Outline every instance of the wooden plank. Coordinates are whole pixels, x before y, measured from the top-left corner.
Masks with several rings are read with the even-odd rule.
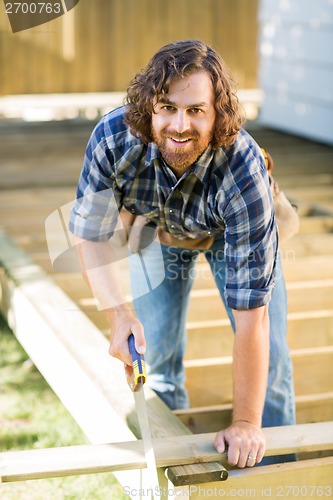
[[[187,323],[188,339],[188,344],[186,354],[186,359],[197,358],[204,358],[213,356],[218,356],[231,355],[233,346],[233,333],[228,319],[222,304],[218,309],[213,311],[214,315],[218,319],[207,319],[208,314],[202,315],[198,319],[191,314]],[[306,311],[302,297],[308,295],[310,301],[310,297],[305,284],[304,291],[300,288],[293,297],[298,300],[293,308],[297,310],[297,304],[300,304],[300,308],[304,311],[296,312],[290,312],[288,315],[288,341],[291,349],[297,349],[311,347],[314,342],[316,346],[325,346],[332,345],[333,341],[333,309],[325,309],[311,310],[312,303],[307,305],[310,310]],[[107,331],[108,327],[104,315],[96,311],[94,300],[86,295],[86,299],[79,300],[78,303],[82,308],[90,319],[103,331]],[[82,290],[89,294],[89,291],[83,282]],[[203,334],[205,337],[205,343],[203,346],[201,341]],[[316,301],[322,303],[321,299],[322,295],[318,296]],[[65,284],[64,290],[69,292],[68,288]],[[329,302],[329,295],[326,301]],[[217,290],[212,292],[217,294]],[[214,316],[211,312],[210,317]]]
[[[314,184],[314,178],[313,174],[305,172],[301,175],[291,172],[282,174],[281,172],[278,176],[278,181],[280,189],[285,190],[296,186],[301,187],[308,187]],[[327,173],[319,173],[315,179],[315,186],[333,185],[333,174]]]
[[[221,356],[231,354],[233,343],[233,337],[228,318],[212,320],[189,321],[187,327],[189,335],[189,339],[186,358],[208,357],[212,355]],[[320,311],[296,312],[288,314],[289,344],[291,348],[297,348],[310,347],[315,339],[317,347],[332,344],[332,317],[333,311],[327,310]],[[79,273],[58,273],[55,277],[56,281],[71,298],[76,301],[80,296],[88,299],[80,302],[87,313],[91,312],[91,316],[102,329],[107,327],[104,316],[96,312],[89,288]],[[319,261],[306,258],[303,264],[305,269],[318,270],[318,263],[324,264],[326,260]],[[288,284],[289,290],[295,286],[301,289],[317,284],[313,281],[308,283]],[[204,333],[205,341],[204,347],[199,341]],[[24,237],[20,237],[19,241],[24,241]],[[326,274],[331,270],[326,267]],[[216,288],[212,293],[217,294]],[[205,264],[199,264],[199,268]],[[298,271],[301,272],[301,266]]]
[[[142,441],[77,446],[38,450],[29,450],[5,452],[0,454],[0,475],[2,482],[14,481],[90,473],[124,470],[139,469],[145,467],[145,462]],[[317,423],[263,429],[267,442],[266,456],[271,456],[283,454],[329,450],[333,448],[333,422]],[[194,461],[200,464],[207,462],[213,462],[226,457],[217,453],[213,445],[215,433],[206,433],[196,435],[172,436],[153,440],[156,451],[156,458],[158,467],[189,464]],[[241,475],[246,471],[239,471],[237,475]]]
[[[212,463],[214,464],[204,464],[204,469],[200,473],[200,468],[197,463],[196,466],[190,465],[176,466],[166,469],[165,473],[169,481],[175,486],[182,486],[186,485],[199,483],[204,482],[209,483],[207,482],[225,481],[228,477],[228,472],[224,466],[217,462]]]
[[[298,497],[310,499],[315,496],[330,498],[333,492],[333,486],[332,482],[333,472],[333,457],[301,461],[295,463],[272,465],[249,469],[242,471],[230,471],[228,481],[221,483],[210,483],[207,485],[193,485],[181,488],[185,499],[187,494],[192,500],[201,500],[207,497],[242,497],[262,498],[266,497],[274,500],[291,497],[293,498]]]
[[[300,234],[308,234],[332,232],[333,226],[333,218],[326,215],[326,216],[323,215],[319,216],[319,214],[315,215],[308,214],[308,216],[302,217],[300,227]]]
[[[319,422],[324,421],[333,420],[333,393],[314,394],[301,396],[296,396],[296,413],[297,423]]]
[[[288,343],[291,349],[309,348],[312,346],[328,346],[333,345],[333,309],[328,309],[326,310],[292,312],[288,314]]]
[[[333,278],[333,266],[328,265],[332,255],[328,253],[323,255],[313,255],[302,257],[298,256],[295,260],[292,255],[282,252],[282,263],[285,279],[287,283],[294,281],[306,281],[322,279]]]
[[[233,341],[230,324],[227,318],[213,320],[191,321],[187,323],[189,339],[186,358],[209,357],[214,353],[218,356],[227,355],[231,353]],[[317,346],[333,344],[333,310],[320,310],[318,311],[290,312],[288,316],[288,330],[289,344],[291,348],[299,348],[310,347],[315,340]],[[325,277],[330,277],[331,268],[326,261],[331,257],[311,257],[298,260],[294,263],[284,261],[284,266],[287,267],[287,276],[296,280],[303,271],[306,279],[310,276]],[[90,290],[79,273],[61,273],[55,276],[55,280],[70,297],[75,300],[83,296],[88,300],[79,302],[82,306],[89,307],[93,313],[95,312]],[[303,290],[310,287],[321,286],[321,282],[306,280],[305,282],[293,283],[287,283],[289,292],[294,288]],[[213,286],[216,290],[208,293],[218,294],[208,264],[199,263],[197,267],[211,274],[206,287]],[[101,328],[105,328],[106,324],[103,316],[99,315]],[[204,333],[206,341],[204,345],[199,341]],[[206,285],[200,278],[195,281],[202,285]],[[291,275],[292,271],[297,274]],[[298,265],[295,271],[296,263]]]
[[[287,287],[290,289],[296,286],[289,283],[294,282],[306,283],[306,287],[311,287],[311,283],[316,286],[319,279],[321,281],[329,279],[333,280],[333,266],[328,265],[331,258],[330,254],[301,257],[295,257],[294,252],[284,252],[282,255],[282,261]],[[58,271],[54,278],[59,286],[60,286],[75,300],[89,296],[86,291],[89,289],[83,285],[83,279],[80,272],[64,272],[62,273]],[[193,271],[192,275],[195,279],[193,290],[201,290],[216,289],[216,285],[209,264],[200,258]],[[25,250],[35,254],[40,249],[45,251],[46,247],[45,237],[44,240],[37,235],[34,237],[16,235],[15,241]],[[130,288],[129,283],[126,283],[125,294],[130,294]],[[128,272],[127,266],[123,265],[122,272]],[[300,283],[299,288],[303,287]]]
[[[221,428],[225,428],[231,423],[232,417],[232,403],[227,404],[215,405],[208,406],[194,407],[176,410],[174,412],[181,421],[195,434],[206,432],[218,432]],[[321,422],[333,420],[333,392],[330,393],[314,394],[303,396],[296,396],[295,400],[296,404],[296,418],[297,424],[301,424],[313,422]]]
[[[328,185],[318,185],[314,184],[312,190],[310,186],[296,187],[290,187],[285,191],[287,198],[297,204],[299,213],[300,216],[307,215],[315,216],[316,215],[324,215],[332,217],[333,213],[330,208],[325,209],[325,203],[329,204],[332,199],[332,191],[333,191],[331,183],[326,184]],[[304,207],[308,207],[308,211],[304,211]]]
[[[296,312],[327,309],[330,309],[333,302],[333,289],[331,280],[323,280],[319,283],[313,283],[313,288],[310,281],[306,285],[305,282],[294,283],[292,287],[289,283],[287,284],[288,296],[288,304],[290,312]],[[224,319],[227,315],[217,288],[205,290],[193,290],[189,306],[188,321],[198,321]]]
[[[330,310],[333,300],[333,291],[332,280],[322,280],[319,282],[302,282],[286,285],[289,290],[288,297],[289,312],[302,312],[320,310]],[[188,313],[188,322],[224,320],[228,317],[217,288],[204,290],[192,290]],[[105,321],[96,309],[95,299],[91,298],[79,300],[79,304],[82,309],[100,329],[105,329]]]
[[[232,402],[232,356],[223,356],[225,357],[203,359],[189,360],[185,360],[186,376],[187,380],[186,384],[192,406],[204,406],[214,404],[222,404]],[[333,345],[328,347],[303,349],[291,351],[291,356],[294,367],[294,375],[295,391],[297,395],[304,395],[318,393],[333,392],[333,382],[331,374],[333,363]]]
[[[329,265],[331,257],[330,250],[328,244],[328,248],[324,247],[321,255],[309,255],[301,256],[291,247],[289,251],[287,247],[281,251],[281,257],[287,288],[290,281],[313,281],[324,280],[329,278],[333,279],[333,266]],[[200,258],[193,271],[192,275],[195,280],[194,285],[194,289],[202,289],[217,288],[209,264],[205,262],[204,258]]]
[[[186,359],[208,358],[213,356],[224,356],[232,354],[234,339],[234,335],[229,321],[227,318],[218,320],[206,320],[191,322],[187,322],[187,331],[188,337],[186,351]],[[309,348],[313,346],[321,347],[333,345],[333,309],[329,310],[324,310],[288,313],[288,344],[291,349],[296,349]],[[205,341],[202,342],[203,337]]]

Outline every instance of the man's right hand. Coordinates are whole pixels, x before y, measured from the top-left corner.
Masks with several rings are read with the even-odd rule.
[[[144,354],[146,349],[146,345],[143,326],[139,320],[134,315],[128,306],[120,306],[106,311],[108,321],[111,327],[110,334],[110,342],[109,351],[110,355],[119,359],[127,365],[131,367],[132,361],[128,346],[128,339],[132,332],[135,339],[135,347],[139,354]]]

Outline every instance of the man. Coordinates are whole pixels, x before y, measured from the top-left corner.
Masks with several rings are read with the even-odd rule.
[[[77,193],[77,201],[71,216],[70,228],[80,244],[80,253],[83,270],[94,267],[96,271],[87,277],[101,306],[105,310],[111,328],[110,353],[127,364],[131,364],[127,343],[129,335],[133,331],[137,351],[146,353],[150,385],[171,408],[187,407],[188,403],[184,382],[185,321],[190,290],[192,285],[191,272],[199,251],[205,253],[235,332],[233,359],[233,419],[231,425],[217,434],[214,444],[219,452],[228,451],[228,462],[239,467],[251,467],[261,462],[266,447],[261,427],[294,423],[294,403],[292,371],[286,339],[286,293],[278,259],[278,236],[268,176],[260,148],[241,126],[242,121],[232,79],[219,55],[210,47],[198,40],[183,40],[163,46],[153,57],[144,71],[135,76],[128,88],[126,106],[115,110],[101,119],[89,141]],[[146,294],[134,293],[139,284],[139,266],[132,266],[132,284],[135,314],[125,301],[113,268],[107,271],[94,262],[106,262],[113,250],[108,243],[114,232],[118,211],[124,207],[135,216],[143,216],[150,225],[158,228],[165,274],[163,282]],[[154,253],[149,264],[154,270]]]

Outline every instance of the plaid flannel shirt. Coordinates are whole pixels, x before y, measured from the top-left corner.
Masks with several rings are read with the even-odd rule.
[[[227,268],[226,294],[228,305],[234,309],[250,309],[264,305],[269,301],[274,283],[274,273],[278,242],[272,195],[263,156],[256,142],[245,130],[241,129],[233,145],[228,148],[213,149],[209,146],[193,166],[178,180],[164,161],[155,143],[145,144],[131,133],[128,126],[123,121],[125,106],[106,114],[96,126],[89,140],[82,170],[77,189],[76,203],[71,213],[69,229],[76,235],[86,240],[103,241],[111,238],[118,220],[119,210],[123,207],[137,215],[143,215],[164,230],[181,240],[185,238],[224,237],[225,245],[224,249]]]

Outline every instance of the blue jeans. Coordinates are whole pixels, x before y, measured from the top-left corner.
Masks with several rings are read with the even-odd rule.
[[[131,282],[135,311],[144,328],[147,345],[146,359],[149,385],[171,409],[189,407],[188,395],[185,386],[185,372],[183,364],[183,358],[186,346],[186,320],[190,293],[193,283],[194,267],[199,251],[159,245],[144,257],[145,265],[145,278],[153,283],[155,268],[161,275],[160,264],[162,254],[165,277],[159,286],[151,287],[150,292],[140,296],[137,290],[142,288],[142,275],[140,260],[133,259],[131,263]],[[295,424],[295,413],[294,392],[292,375],[293,371],[287,343],[287,297],[280,259],[277,261],[275,286],[269,306],[270,328],[270,361],[268,383],[262,422],[263,427]],[[227,306],[224,295],[225,279],[224,240],[216,240],[210,250],[203,251],[210,267],[234,331],[235,327],[232,310]],[[273,457],[264,459],[266,463],[282,462],[284,457]],[[285,459],[292,460],[293,456],[286,456]]]

